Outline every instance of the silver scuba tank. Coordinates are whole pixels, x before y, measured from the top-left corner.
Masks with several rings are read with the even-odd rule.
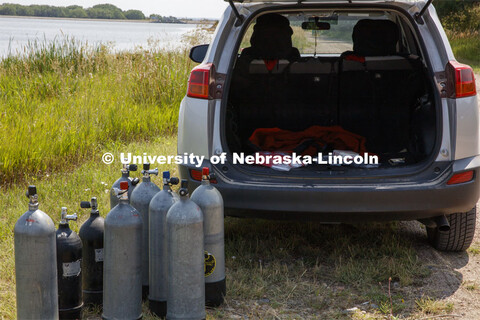
[[[222,304],[226,293],[225,270],[224,224],[224,206],[223,199],[219,191],[209,183],[214,174],[210,174],[208,166],[202,169],[202,181],[200,186],[193,191],[191,198],[201,209],[204,217],[205,275],[205,291],[206,305],[215,307]]]
[[[82,252],[82,284],[84,304],[102,305],[103,285],[104,235],[104,219],[100,216],[96,197],[92,197],[90,201],[81,201],[80,208],[91,208],[90,217],[83,224],[79,232],[83,247]]]
[[[16,283],[17,319],[21,320],[30,319],[59,319],[56,256],[55,226],[51,218],[45,213],[38,209],[38,198],[37,191],[35,186],[29,186],[27,193],[29,200],[29,209],[18,220],[15,225],[14,230],[15,263]]]
[[[134,178],[132,179],[129,175],[130,171],[137,171],[137,167],[138,168],[136,164],[123,164],[123,167],[121,171],[122,172],[122,176],[117,180],[116,180],[112,186],[110,194],[110,208],[113,209],[118,203],[118,198],[115,192],[115,189],[119,189],[120,187],[120,183],[123,181],[127,181],[129,186],[128,194],[129,200],[135,187],[139,182],[139,178]]]
[[[178,196],[171,190],[171,185],[176,185],[180,181],[174,177],[170,178],[170,171],[163,171],[163,190],[157,193],[152,199],[149,205],[149,298],[149,309],[157,316],[163,318],[166,316],[167,304],[167,270],[168,266],[167,259],[167,228],[166,219],[167,213],[171,206],[178,200]]]
[[[103,300],[103,319],[123,319],[127,320],[140,319],[142,316],[142,292],[141,269],[142,231],[142,221],[139,212],[129,204],[128,193],[128,181],[122,181],[119,189],[114,190],[119,197],[119,203],[108,214],[105,220],[104,247]]]
[[[204,261],[203,215],[200,208],[192,201],[188,198],[188,180],[182,180],[181,188],[179,191],[180,199],[169,208],[167,215],[168,243],[168,281],[167,304],[167,319],[205,319],[206,315],[205,310],[205,294]]]
[[[58,289],[59,309],[59,319],[81,319],[83,303],[82,294],[82,271],[81,267],[82,255],[82,243],[79,236],[69,228],[68,220],[77,220],[77,214],[67,215],[67,208],[62,206],[61,213],[61,220],[56,234],[57,256]]]
[[[131,194],[130,201],[131,206],[135,208],[141,215],[143,224],[142,239],[142,296],[145,300],[148,296],[149,282],[149,215],[148,211],[150,202],[155,195],[160,192],[160,188],[156,184],[151,181],[151,175],[158,175],[158,170],[157,168],[150,170],[150,163],[144,163],[142,173],[143,174],[142,183],[136,186],[134,190]]]

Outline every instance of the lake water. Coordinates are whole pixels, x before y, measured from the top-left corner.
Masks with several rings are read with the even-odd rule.
[[[0,16],[0,56],[6,56],[9,52],[15,54],[22,51],[22,48],[30,41],[38,40],[42,41],[45,40],[49,41],[67,36],[93,45],[101,43],[109,44],[116,50],[130,50],[139,46],[147,47],[150,40],[156,41],[158,46],[169,48],[179,47],[182,36],[196,28],[196,25],[188,24],[170,24],[121,21],[77,20],[57,19],[29,18],[5,17]]]

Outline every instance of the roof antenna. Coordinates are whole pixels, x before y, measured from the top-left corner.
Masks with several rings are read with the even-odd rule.
[[[423,25],[424,23],[422,17],[430,5],[433,1],[434,0],[428,0],[427,2],[421,10],[420,12],[415,14],[415,16],[414,16],[417,23]]]
[[[238,11],[233,2],[233,0],[228,0],[229,3],[233,11],[233,12],[237,18],[237,22],[235,24],[236,28],[237,27],[244,23],[244,18]]]

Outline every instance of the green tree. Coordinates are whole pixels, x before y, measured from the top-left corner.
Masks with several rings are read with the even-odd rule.
[[[46,5],[31,5],[30,7],[32,8],[34,17],[35,16],[46,17],[62,17],[61,12],[60,10],[56,10],[55,7],[50,6]]]
[[[33,16],[33,10],[28,6],[19,5],[15,5],[16,7],[16,15],[23,16]]]
[[[69,5],[71,6],[67,6],[66,9],[71,10],[80,9],[84,9],[84,8],[78,5]]]
[[[100,5],[96,5],[91,8],[87,9],[87,13],[89,17],[93,18],[102,19],[126,19],[126,18],[121,9],[113,5],[109,4],[98,4]]]
[[[67,16],[71,18],[88,18],[87,12],[82,7],[78,7],[78,8],[67,9]]]
[[[149,17],[150,20],[159,21],[160,21],[162,17],[160,15],[156,14],[151,14]]]
[[[16,9],[14,5],[10,4],[4,4],[0,6],[0,15],[16,15]]]
[[[15,4],[3,3],[5,4],[0,5],[0,15],[36,16],[43,17],[58,17],[81,18],[112,19],[128,19],[141,20],[145,19],[145,15],[139,10],[132,10],[124,11],[112,4],[102,4],[96,5],[90,8],[86,9],[78,5],[72,5],[67,7],[43,5],[34,5],[26,6]],[[158,16],[160,20],[162,17]]]
[[[448,30],[456,32],[475,31],[480,30],[480,1],[476,0],[468,1],[439,1],[435,6],[444,27]]]
[[[142,11],[138,10],[129,10],[125,12],[124,13],[124,14],[127,19],[134,20],[144,20],[145,18],[145,16]]]
[[[443,18],[451,14],[460,12],[477,5],[480,3],[480,0],[442,0],[438,1],[439,0],[432,2],[440,18]]]

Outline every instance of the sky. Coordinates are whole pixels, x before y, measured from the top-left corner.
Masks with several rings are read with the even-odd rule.
[[[134,1],[128,0],[57,0],[12,0],[4,2],[26,5],[35,4],[41,4],[57,6],[79,5],[86,8],[98,4],[109,3],[115,5],[123,10],[134,9],[140,10],[147,16],[154,13],[164,16],[186,17],[193,18],[220,18],[228,3],[223,0],[138,0]]]

